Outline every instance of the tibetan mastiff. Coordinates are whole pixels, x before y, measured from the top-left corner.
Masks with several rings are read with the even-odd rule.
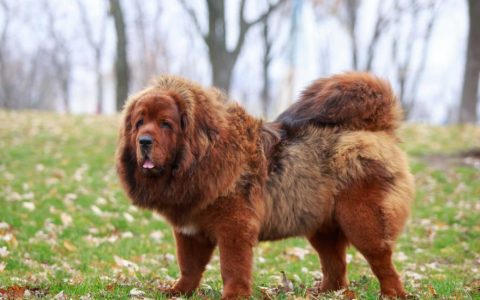
[[[186,79],[173,76],[160,76],[151,85],[130,98],[124,109],[117,150],[117,170],[124,189],[135,205],[156,211],[172,225],[177,247],[177,257],[181,275],[168,292],[175,294],[191,294],[197,287],[215,248],[219,247],[224,300],[251,296],[253,248],[260,241],[278,240],[295,236],[305,236],[318,253],[324,277],[318,288],[322,292],[346,288],[348,284],[346,272],[346,249],[350,243],[365,257],[378,280],[383,296],[406,297],[405,290],[392,262],[394,244],[406,221],[414,194],[414,185],[405,153],[399,148],[395,131],[401,122],[402,112],[389,84],[373,75],[362,73],[345,73],[316,81],[304,90],[299,100],[272,122],[267,122],[249,115],[240,105],[230,102],[218,89],[205,87]]]

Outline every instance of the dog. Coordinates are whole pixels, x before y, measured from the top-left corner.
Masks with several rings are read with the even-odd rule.
[[[406,293],[392,262],[394,244],[408,217],[414,194],[414,183],[405,153],[398,147],[399,138],[394,134],[402,119],[402,111],[388,83],[368,73],[345,73],[315,81],[305,89],[299,100],[272,122],[265,122],[248,114],[240,105],[230,102],[224,94],[215,88],[206,88],[189,80],[173,76],[159,76],[150,86],[129,98],[124,107],[117,149],[117,170],[122,185],[134,205],[156,211],[172,225],[176,243],[180,277],[168,292],[172,294],[190,294],[198,287],[204,270],[215,248],[219,247],[224,300],[251,296],[253,248],[260,241],[278,240],[295,236],[305,236],[318,253],[322,265],[323,279],[318,288],[322,293],[348,287],[346,272],[346,249],[350,243],[365,257],[380,283],[382,296],[405,297]]]

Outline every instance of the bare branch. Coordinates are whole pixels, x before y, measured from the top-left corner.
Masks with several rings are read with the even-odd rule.
[[[365,67],[365,71],[371,71],[373,64],[373,60],[375,56],[375,50],[380,39],[380,38],[385,31],[391,20],[387,16],[383,11],[383,7],[384,1],[379,1],[377,9],[377,17],[372,38],[370,41],[367,52],[367,61]]]
[[[235,49],[233,50],[233,54],[237,57],[244,43],[246,34],[251,27],[261,22],[266,21],[271,14],[283,3],[287,0],[280,0],[273,4],[270,3],[267,10],[262,14],[258,17],[252,21],[246,21],[245,16],[245,0],[242,0],[240,6],[240,30]]]
[[[188,13],[192,20],[194,24],[196,29],[200,35],[201,35],[205,42],[207,39],[208,32],[207,34],[203,33],[198,19],[196,14],[194,10],[189,6],[187,4],[185,0],[179,0],[180,3],[187,13]]]
[[[410,112],[413,108],[415,101],[414,97],[415,97],[418,91],[420,80],[424,71],[427,59],[428,54],[428,50],[432,34],[435,22],[439,12],[439,8],[443,1],[439,1],[440,4],[434,5],[438,2],[432,2],[432,6],[435,6],[429,9],[432,11],[428,21],[427,26],[425,33],[423,37],[424,43],[421,55],[420,64],[417,69],[413,77],[410,95],[411,95],[412,99],[407,106],[407,112]]]
[[[266,12],[265,12],[256,19],[252,21],[248,22],[248,24],[250,27],[259,23],[267,19],[270,15],[272,13],[282,4],[287,1],[285,0],[280,0],[273,4],[269,4],[269,6]]]

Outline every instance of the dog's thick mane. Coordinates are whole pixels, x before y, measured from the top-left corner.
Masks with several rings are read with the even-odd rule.
[[[240,134],[231,132],[241,130],[230,123],[245,123],[246,127],[256,123],[259,131],[261,122],[248,115],[244,109],[235,104],[225,105],[225,95],[215,88],[205,88],[191,81],[175,76],[162,76],[155,79],[150,86],[130,97],[125,106],[122,120],[117,153],[117,168],[123,184],[132,199],[139,206],[163,211],[170,209],[178,211],[182,206],[188,207],[191,212],[193,205],[192,200],[205,206],[227,192],[243,172],[242,168],[245,162],[240,159],[238,155],[229,154],[236,145],[242,145],[242,141],[233,139]],[[143,97],[157,91],[167,92],[177,103],[180,113],[185,120],[185,126],[183,136],[176,154],[177,165],[169,178],[138,178],[135,163],[134,151],[129,143],[130,117],[136,102]]]

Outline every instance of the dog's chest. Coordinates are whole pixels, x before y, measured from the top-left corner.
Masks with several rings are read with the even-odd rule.
[[[197,234],[199,230],[197,226],[193,224],[188,224],[180,226],[175,226],[175,230],[185,235],[190,236]]]

